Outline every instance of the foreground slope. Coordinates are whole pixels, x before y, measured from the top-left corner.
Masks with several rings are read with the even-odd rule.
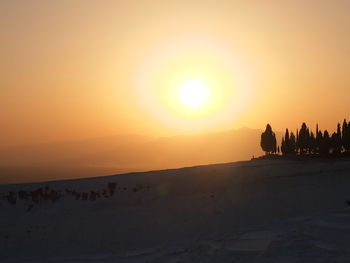
[[[338,262],[350,262],[350,211],[345,201],[350,198],[350,161],[316,161],[257,160],[253,161],[195,167],[85,179],[32,184],[0,185],[0,262],[327,262],[331,260]],[[34,200],[30,193],[37,192],[50,193],[44,198],[34,194]]]

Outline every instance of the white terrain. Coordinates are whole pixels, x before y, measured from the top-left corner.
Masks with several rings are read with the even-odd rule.
[[[350,197],[350,159],[338,160],[317,160],[299,161],[277,160],[260,160],[118,175],[84,179],[25,184],[12,184],[0,185],[0,262],[8,263],[27,262],[63,262],[67,263],[90,262],[163,262],[167,263],[186,262],[281,262],[285,263],[298,262],[350,262],[350,207],[346,202]]]

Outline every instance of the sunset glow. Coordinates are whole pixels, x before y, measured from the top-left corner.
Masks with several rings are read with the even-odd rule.
[[[136,76],[133,85],[136,102],[146,115],[155,122],[162,126],[177,132],[207,132],[211,130],[215,130],[233,123],[238,123],[240,118],[244,117],[244,112],[250,107],[259,94],[255,84],[256,73],[249,60],[241,56],[236,50],[222,42],[214,39],[202,36],[184,36],[183,38],[166,40],[152,49],[140,59]]]
[[[179,98],[183,104],[190,108],[197,108],[201,106],[208,101],[208,100],[210,96],[210,91],[209,89],[202,81],[198,80],[190,80],[180,86],[179,91]]]
[[[310,1],[287,2],[269,1],[202,1],[173,2],[154,0],[137,2],[129,1],[107,1],[103,4],[92,1],[73,1],[63,0],[54,4],[49,1],[12,1],[1,2],[1,39],[3,54],[1,61],[0,104],[1,146],[73,140],[117,134],[149,134],[153,136],[166,136],[192,132],[206,132],[228,130],[242,127],[261,128],[268,119],[278,131],[288,126],[296,130],[302,120],[316,126],[315,119],[321,120],[319,126],[331,129],[335,118],[345,117],[349,112],[348,103],[350,79],[347,70],[349,66],[349,1],[340,1],[338,5],[330,1],[318,1],[317,7]],[[209,90],[209,95],[194,88],[181,91],[180,87],[193,80],[201,81]],[[311,97],[323,94],[318,100],[310,101]],[[325,102],[331,110],[325,114]]]

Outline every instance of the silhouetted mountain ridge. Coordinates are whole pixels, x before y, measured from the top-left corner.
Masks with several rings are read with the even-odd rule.
[[[241,129],[200,134],[180,135],[169,137],[153,138],[148,136],[132,135],[120,135],[88,139],[78,141],[15,147],[0,151],[0,167],[2,176],[0,182],[18,182],[29,181],[23,178],[35,178],[29,180],[44,180],[87,177],[123,172],[173,168],[196,165],[229,162],[249,159],[253,156],[264,154],[259,146],[262,131],[258,129],[241,128]]]

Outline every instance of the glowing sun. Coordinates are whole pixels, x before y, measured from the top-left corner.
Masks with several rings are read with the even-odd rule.
[[[202,82],[202,81],[194,79],[196,80],[190,80],[186,82],[180,86],[178,92],[178,96],[181,102],[188,107],[193,109],[198,108],[204,104],[209,100],[210,94],[210,90],[206,84]]]

